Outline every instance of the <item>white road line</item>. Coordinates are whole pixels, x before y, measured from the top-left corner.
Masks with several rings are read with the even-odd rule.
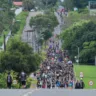
[[[32,96],[32,93],[38,90],[40,90],[36,88],[36,89],[26,93],[21,96]]]

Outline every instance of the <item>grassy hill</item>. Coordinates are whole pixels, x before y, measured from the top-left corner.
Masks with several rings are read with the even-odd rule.
[[[85,65],[87,66],[83,65],[75,65],[74,68],[75,73],[76,77],[76,78],[80,80],[80,76],[79,78],[80,74],[80,72],[83,72],[84,76],[83,80],[85,84],[85,88],[89,89],[90,88],[91,88],[88,83],[91,79],[94,83],[95,84],[91,87],[96,89],[96,66],[89,66]]]

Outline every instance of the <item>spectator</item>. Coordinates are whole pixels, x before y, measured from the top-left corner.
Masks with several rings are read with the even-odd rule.
[[[10,90],[11,89],[12,81],[12,75],[11,77],[10,73],[9,71],[7,78],[7,86]]]
[[[78,79],[75,85],[75,89],[80,89],[80,83]]]
[[[82,90],[85,86],[85,85],[83,81],[84,80],[80,80],[80,87]]]
[[[20,75],[21,83],[22,84],[22,88],[26,88],[26,74],[23,70]]]
[[[70,60],[68,60],[68,64],[72,64],[72,61]]]

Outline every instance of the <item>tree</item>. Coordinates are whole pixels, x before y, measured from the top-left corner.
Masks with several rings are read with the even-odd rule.
[[[58,23],[57,19],[54,14],[54,13],[49,12],[49,13],[42,15],[38,15],[34,17],[31,18],[30,23],[31,28],[33,26],[37,26],[35,27],[39,28],[39,30],[42,28],[48,28],[48,25],[50,25],[50,30],[53,31],[55,26],[59,24]]]
[[[63,47],[65,50],[69,50],[69,52],[71,56],[72,59],[74,59],[74,55],[75,57],[78,53],[77,52],[77,45],[80,49],[80,62],[87,63],[95,64],[94,63],[94,58],[96,53],[95,49],[96,51],[96,41],[95,43],[96,37],[96,23],[93,22],[95,21],[88,21],[84,20],[86,21],[81,21],[74,24],[63,32],[62,35],[62,40],[64,40]]]
[[[42,0],[42,4],[43,3],[45,7],[52,6],[54,6],[56,4],[57,0]]]
[[[52,37],[52,32],[49,32],[51,31],[47,29],[43,29],[42,33],[44,36],[43,37],[46,42],[50,37]]]
[[[63,5],[68,9],[73,10],[74,7],[80,8],[84,8],[88,5],[88,1],[91,1],[89,0],[64,0],[64,4]]]
[[[37,27],[35,29],[38,35],[39,34],[40,35],[41,34],[42,34],[41,38],[44,38],[45,41],[49,39],[52,35],[53,30],[54,32],[54,28],[58,23],[57,18],[55,16],[53,12],[49,12],[43,15],[41,15],[41,14],[31,18],[30,23],[31,28],[33,26]],[[39,40],[42,40],[42,39],[39,38]],[[37,36],[39,37],[41,36]],[[43,41],[41,41],[41,42],[42,42]]]
[[[20,41],[19,40],[17,41],[13,39],[11,40],[13,41],[11,41],[9,46],[8,47],[6,52],[1,52],[1,67],[3,71],[6,70],[13,70],[17,72],[21,72],[23,70],[28,73],[32,72],[36,70],[38,69],[36,68],[38,68],[41,61],[42,60],[40,56],[34,53],[33,52],[32,48],[27,44]]]
[[[15,16],[14,12],[13,12],[9,9],[13,6],[12,5],[11,3],[13,3],[8,0],[0,0],[0,9],[1,7],[0,14],[0,27],[1,25],[0,30],[0,34],[2,34],[3,30],[9,30],[9,28],[12,23],[13,17]]]
[[[74,6],[78,8],[84,8],[88,5],[88,1],[90,0],[74,0]]]
[[[69,10],[73,10],[74,5],[74,1],[73,3],[74,0],[64,0],[63,4],[64,2],[64,6],[67,10],[71,9]]]
[[[33,0],[23,0],[23,5],[24,9],[25,9],[29,11],[35,7],[34,4]]]

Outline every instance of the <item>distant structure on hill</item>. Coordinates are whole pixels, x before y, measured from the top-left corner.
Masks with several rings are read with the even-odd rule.
[[[20,7],[22,7],[23,3],[24,2],[13,2],[13,5]]]
[[[90,15],[95,16],[96,16],[96,1],[89,1],[89,6],[88,6],[90,13]]]

